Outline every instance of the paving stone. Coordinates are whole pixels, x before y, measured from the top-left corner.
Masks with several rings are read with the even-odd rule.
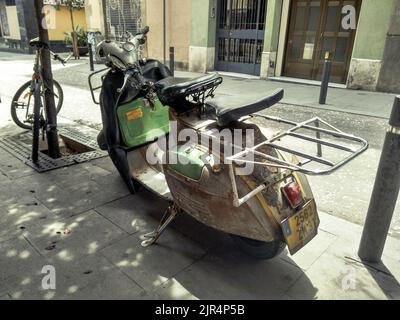
[[[69,299],[149,299],[152,298],[137,284],[101,255],[96,255],[85,258],[71,266],[68,262],[64,262],[60,268],[64,275],[67,281],[64,283],[59,283],[59,289],[66,291],[64,298]]]
[[[183,271],[176,275],[173,279],[180,285],[165,284],[163,288],[156,292],[166,299],[174,299],[177,295],[181,294],[185,295],[185,289],[187,292],[187,298],[193,296],[199,299],[226,300],[249,299],[261,300],[268,299],[279,299],[295,282],[303,273],[301,269],[279,258],[268,261],[261,261],[250,258],[239,251],[232,241],[226,241],[223,245],[210,252],[202,259],[191,265]]]
[[[377,266],[376,268],[377,270],[381,270],[391,275],[395,278],[398,283],[400,283],[400,258],[396,255],[392,256],[388,256],[384,255],[382,259],[382,263]]]
[[[183,286],[175,279],[170,279],[159,287],[154,293],[157,298],[161,300],[199,300],[193,295]]]
[[[166,202],[149,192],[144,191],[132,196],[128,196],[124,198],[117,200],[96,208],[95,210],[127,232],[131,234],[140,231],[143,233],[148,232],[156,227],[159,219],[154,217],[161,217],[161,216],[168,206],[167,202]]]
[[[226,241],[229,236],[225,233],[212,228],[205,225],[190,216],[186,214],[183,214],[178,216],[172,225],[173,228],[186,237],[194,241],[202,248],[207,251],[220,245]]]
[[[339,238],[337,236],[326,232],[322,230],[320,230],[318,235],[309,243],[303,248],[299,251],[293,256],[290,255],[287,249],[285,249],[285,254],[281,256],[284,260],[297,266],[304,270],[309,269],[314,262]]]
[[[393,278],[366,268],[361,264],[345,257],[339,248],[336,252],[328,251],[323,254],[287,292],[287,294],[296,299],[329,299],[340,300],[385,299],[398,297],[400,292],[400,287],[397,282]],[[310,281],[312,284],[311,288],[309,285]]]
[[[8,180],[10,181],[5,181],[2,183],[0,183],[0,207],[3,207],[14,204],[14,201],[16,201],[21,198],[26,197],[34,198],[34,195],[24,188],[20,188],[16,181],[14,181]]]
[[[108,171],[93,165],[89,163],[82,164],[59,169],[49,172],[48,175],[55,181],[58,186],[63,187],[69,187],[73,186],[78,185],[83,182],[93,180],[99,177],[104,176],[110,175],[110,172]]]
[[[338,239],[330,246],[328,251],[332,252],[341,250],[343,254],[356,260],[361,260],[358,256],[358,251],[361,240],[361,238],[363,227],[333,216],[325,214],[321,214],[321,228],[327,232],[338,234]],[[388,270],[400,281],[400,258],[399,254],[400,250],[400,242],[398,239],[388,236],[386,242],[382,260],[392,267]],[[374,266],[379,269],[379,264]]]
[[[7,182],[11,182],[11,179],[8,178],[6,174],[0,171],[0,184]]]
[[[92,161],[91,162],[92,165],[96,166],[113,173],[117,173],[117,170],[114,165],[112,161],[109,157],[103,157],[105,158],[96,159]]]
[[[44,290],[41,285],[41,282],[33,283],[22,290],[11,289],[9,295],[14,299],[43,299],[47,300],[51,299],[64,300],[68,299],[81,300],[87,300],[91,299],[102,300],[152,299],[149,295],[133,281],[129,278],[103,257],[99,255],[94,255],[72,261],[49,261],[49,265],[53,266],[56,274],[56,290]]]
[[[147,291],[151,291],[174,276],[181,271],[203,256],[206,253],[190,240],[182,236],[172,229],[167,229],[159,240],[158,244],[145,248],[141,246],[139,238],[133,235],[118,242],[100,251],[101,253],[111,261],[132,279]]]
[[[89,211],[78,216],[66,219],[59,219],[48,223],[44,223],[40,226],[33,228],[24,234],[27,238],[38,250],[43,255],[48,258],[52,257],[61,261],[73,261],[87,255],[96,253],[99,250],[126,236],[126,233],[118,227],[107,220],[100,215],[93,211]]]
[[[26,176],[31,175],[35,173],[35,170],[30,167],[26,165],[21,161],[9,154],[1,148],[0,149],[0,172],[5,175],[11,180]]]
[[[111,190],[115,193],[121,196],[124,195],[129,195],[130,193],[126,185],[118,173],[115,173],[117,172],[106,175],[94,176],[92,180],[96,182],[99,186],[105,190]]]
[[[44,221],[48,221],[56,217],[49,209],[44,206],[36,199],[20,199],[12,205],[5,207],[0,207],[0,242],[8,240],[20,235],[25,231],[40,224]]]
[[[359,236],[362,232],[362,226],[355,224],[340,218],[338,218],[326,213],[320,212],[320,222],[321,220],[320,229],[322,230],[336,235],[350,240],[354,240],[354,235]]]
[[[63,188],[56,185],[35,194],[35,196],[47,207],[55,213],[64,216],[72,216],[89,210],[106,203],[120,198],[127,195],[128,191],[124,190],[123,192],[118,190],[115,191],[112,187],[108,188],[101,186],[95,182],[89,180],[78,184]]]
[[[56,185],[54,185],[49,188],[43,190],[35,195],[42,203],[56,214],[66,217],[79,214],[89,210],[96,206],[97,203],[93,202],[92,198],[88,195],[84,195],[80,192],[69,192],[65,189],[63,189]]]
[[[41,283],[43,277],[41,273],[43,266],[47,265],[47,260],[36,251],[23,237],[20,237],[15,239],[0,243],[0,296],[13,292],[17,294],[23,292],[33,284]]]
[[[368,271],[370,275],[375,282],[375,286],[384,292],[388,299],[400,299],[400,259],[393,259],[387,256],[384,256],[383,263],[373,264],[366,262],[364,264],[358,256],[359,241],[352,241],[350,242],[346,239],[340,238],[328,248],[327,253],[333,255],[339,259],[344,259],[350,264],[354,264]],[[388,247],[387,252],[390,252],[393,248]],[[399,241],[395,241],[396,244]]]

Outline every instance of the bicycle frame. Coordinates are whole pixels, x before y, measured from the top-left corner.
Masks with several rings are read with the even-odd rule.
[[[33,70],[34,72],[32,76],[31,84],[30,89],[31,93],[33,93],[35,89],[35,84],[39,82],[39,88],[41,88],[41,92],[46,92],[46,90],[50,90],[50,89],[46,84],[44,80],[42,64],[41,58],[41,54],[42,48],[37,48],[36,51],[35,60]],[[72,56],[72,54],[70,54],[67,58],[63,60],[59,58],[57,60],[61,61],[64,65]],[[41,109],[46,111],[45,105],[47,100],[43,99]],[[49,49],[50,54],[56,59],[57,55]],[[26,115],[27,118],[28,116],[29,108],[27,108]],[[28,106],[30,101],[32,95],[31,94],[28,101]],[[51,89],[53,96],[54,94],[54,89],[55,88]],[[42,117],[42,113],[41,111],[41,115]],[[47,114],[46,117],[47,119]]]
[[[36,83],[39,82],[39,87],[42,87],[42,80],[43,76],[41,68],[41,49],[37,49],[36,52],[35,56],[35,60],[33,69],[34,73],[33,72],[30,89],[31,94],[30,94],[28,102],[28,106],[30,105],[30,101],[33,93],[34,92]],[[29,112],[29,106],[26,110],[26,114],[25,116],[27,119]]]

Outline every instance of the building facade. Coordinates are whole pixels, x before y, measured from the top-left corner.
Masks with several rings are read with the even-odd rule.
[[[125,31],[135,32],[146,24],[152,29],[148,36],[147,49],[148,56],[169,63],[169,47],[175,48],[175,65],[178,69],[200,72],[215,70],[255,75],[263,79],[279,77],[320,81],[327,51],[333,61],[331,81],[352,89],[393,92],[400,93],[400,0],[85,0],[85,8],[75,13],[76,25],[84,26],[88,31],[106,33],[117,40],[123,38]],[[32,1],[12,0],[0,0],[1,36],[11,43],[20,41],[21,47],[35,32],[32,23]],[[61,9],[56,21],[63,21],[56,26],[61,29],[49,31],[50,37],[55,44],[62,39],[64,29],[71,29],[65,14]]]
[[[325,53],[329,52],[333,61],[331,81],[346,85],[346,88],[400,92],[400,40],[400,1],[396,0],[322,0],[208,0],[192,0],[191,21],[191,32],[189,48],[189,70],[196,71],[218,70],[253,74],[262,78],[283,77],[320,80],[322,75]],[[347,29],[343,22],[352,22],[347,19],[350,8],[354,8],[354,27]]]
[[[274,77],[284,77],[317,80],[321,79],[325,55],[328,51],[333,61],[331,81],[353,89],[375,90],[400,93],[400,0],[193,0],[143,0],[144,15],[141,20],[151,27],[148,47],[150,56],[161,59],[170,46],[175,47],[175,56],[176,64],[191,71],[202,72],[213,70],[244,73],[259,76],[264,79]],[[166,38],[163,42],[163,6],[165,2],[166,8],[165,20]]]
[[[16,0],[0,0],[0,42],[1,40],[0,50],[3,49],[29,53],[33,51],[29,46],[29,40],[38,36],[38,31],[34,8],[34,1]],[[65,33],[72,31],[71,15],[69,10],[66,6],[61,4],[63,1],[51,0],[44,0],[50,44],[52,50],[58,52],[67,51],[65,40]],[[80,27],[86,30],[86,15],[83,1],[81,6],[77,6],[73,10],[74,27]]]

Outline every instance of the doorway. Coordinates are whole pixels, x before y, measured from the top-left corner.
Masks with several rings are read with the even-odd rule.
[[[330,52],[332,59],[332,68],[330,82],[346,84],[356,31],[351,29],[347,30],[343,29],[342,24],[343,15],[342,8],[347,5],[351,5],[356,8],[358,22],[358,15],[361,5],[361,0],[293,0],[291,4],[290,14],[289,29],[287,39],[284,67],[284,76],[314,80],[321,80],[324,63],[325,53]]]
[[[216,47],[217,47],[216,62],[216,69],[220,71],[226,71],[256,75],[260,75],[261,63],[265,31],[266,7],[267,0],[220,0],[218,3],[218,17]]]

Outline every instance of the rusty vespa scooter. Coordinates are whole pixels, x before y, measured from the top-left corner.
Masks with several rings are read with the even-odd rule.
[[[178,213],[186,213],[206,225],[231,235],[240,248],[250,255],[262,259],[270,259],[278,255],[287,246],[291,254],[295,254],[317,235],[319,224],[317,207],[306,175],[324,175],[332,173],[368,149],[368,143],[363,139],[343,132],[318,117],[299,123],[259,113],[279,102],[283,96],[283,90],[279,90],[257,101],[243,104],[235,103],[226,103],[213,94],[224,79],[216,73],[189,80],[172,77],[169,69],[159,61],[141,58],[140,47],[146,42],[147,28],[133,37],[129,33],[125,42],[103,41],[98,45],[97,54],[107,65],[109,71],[103,76],[102,87],[93,88],[92,78],[102,70],[90,75],[89,80],[94,100],[101,105],[103,128],[98,137],[99,146],[108,152],[114,164],[131,192],[136,194],[143,186],[171,203],[158,228],[147,236],[142,246],[148,246],[156,242],[163,231]],[[278,133],[254,123],[257,118],[290,127]],[[101,88],[100,101],[96,101],[93,91]]]

